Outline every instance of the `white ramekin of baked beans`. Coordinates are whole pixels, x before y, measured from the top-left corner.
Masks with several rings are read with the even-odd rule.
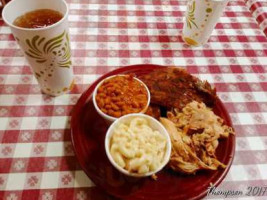
[[[145,113],[149,105],[150,101],[150,93],[147,87],[142,81],[135,77],[131,74],[127,75],[116,75],[108,77],[101,81],[96,87],[93,94],[93,102],[97,112],[105,119],[110,122],[112,122],[124,115],[132,113]]]

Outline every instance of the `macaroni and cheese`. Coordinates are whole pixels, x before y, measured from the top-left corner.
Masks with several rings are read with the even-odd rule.
[[[121,167],[132,173],[142,174],[156,170],[162,163],[166,152],[167,144],[167,138],[156,130],[154,130],[149,126],[149,122],[145,118],[139,117],[135,117],[125,123],[118,124],[114,130],[113,134],[110,141],[110,153],[114,161]]]

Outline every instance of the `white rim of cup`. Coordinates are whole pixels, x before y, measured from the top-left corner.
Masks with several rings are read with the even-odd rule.
[[[93,94],[93,104],[94,104],[97,111],[102,114],[106,118],[111,121],[115,121],[117,118],[118,120],[118,118],[110,116],[103,112],[102,111],[98,106],[96,100],[97,91],[101,84],[105,81],[114,77],[119,76],[125,76],[128,74],[121,74],[117,75],[113,75],[106,78],[99,82],[95,88]],[[134,78],[134,79],[141,83],[145,88],[147,92],[148,96],[147,104],[146,104],[145,108],[138,113],[141,113],[144,109],[149,108],[148,107],[150,103],[150,92],[148,88],[144,82],[139,79],[135,77]],[[134,114],[133,112],[132,114]],[[136,114],[138,114],[137,112]]]
[[[63,17],[57,22],[51,25],[45,27],[37,28],[27,28],[19,27],[14,25],[12,21],[11,24],[5,17],[5,13],[9,6],[13,3],[17,1],[21,1],[19,0],[13,0],[9,2],[4,6],[2,13],[2,17],[5,23],[9,26],[13,28],[21,30],[34,31],[47,30],[52,28],[60,24],[68,17],[69,9],[69,8],[65,0],[61,0],[65,6],[66,8],[66,12],[65,12]],[[42,9],[41,7],[40,9]]]
[[[107,131],[106,133],[105,140],[105,151],[107,156],[109,160],[116,169],[122,173],[129,176],[136,177],[145,177],[150,176],[158,172],[164,168],[168,162],[170,158],[171,154],[171,150],[172,146],[171,140],[167,130],[166,129],[159,121],[152,117],[148,115],[140,113],[131,113],[133,114],[128,114],[123,116],[119,118],[113,123],[111,125]],[[166,133],[159,133],[164,135],[167,139],[167,146],[163,162],[162,162],[160,167],[157,170],[150,172],[144,174],[132,173],[119,166],[114,160],[110,153],[109,144],[110,146],[110,140],[112,132],[111,132],[114,128],[119,122],[121,120],[128,117],[136,117],[140,116],[146,118],[148,118],[153,121],[157,123],[165,132]]]

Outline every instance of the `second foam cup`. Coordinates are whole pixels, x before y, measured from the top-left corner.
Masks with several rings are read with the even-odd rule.
[[[208,40],[212,32],[224,10],[228,2],[228,0],[188,0],[186,12],[184,20],[184,23],[182,37],[185,43],[189,45],[195,46],[199,46],[205,44]]]

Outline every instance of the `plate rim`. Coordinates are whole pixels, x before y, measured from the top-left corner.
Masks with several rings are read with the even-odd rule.
[[[80,164],[80,161],[77,150],[75,146],[75,141],[74,137],[73,128],[75,121],[74,117],[78,110],[82,108],[79,108],[85,105],[84,104],[80,105],[81,103],[78,102],[83,102],[85,103],[90,99],[93,94],[93,91],[96,86],[100,81],[109,76],[116,73],[117,74],[127,71],[127,69],[132,70],[130,69],[137,68],[143,66],[156,69],[156,68],[177,67],[178,69],[178,66],[166,66],[154,64],[137,64],[135,65],[130,65],[119,67],[113,70],[107,72],[101,75],[91,84],[85,89],[72,109],[70,127],[71,140],[76,159],[81,168],[88,177],[90,180],[90,177],[85,167]],[[224,179],[228,173],[232,165],[234,158],[236,150],[236,133],[235,131],[235,135],[231,135],[228,137],[232,137],[232,147],[231,151],[228,156],[229,158],[230,156],[229,162],[227,166],[224,170],[223,172],[216,181],[215,183],[212,183],[212,186],[217,187]],[[231,127],[233,127],[234,129],[231,118],[228,112],[220,98],[218,96],[217,100],[220,105],[222,110],[225,114]],[[208,190],[202,190],[204,191],[200,193],[191,199],[194,200],[200,199],[206,196],[208,192]],[[101,186],[100,185],[96,185],[93,187],[98,187],[102,189],[107,195],[111,195],[113,197],[122,199],[122,197],[120,196],[109,193]],[[91,95],[90,93],[90,89],[92,89]],[[185,67],[180,67],[185,69],[187,68]],[[186,71],[190,74],[194,76],[194,75]]]

